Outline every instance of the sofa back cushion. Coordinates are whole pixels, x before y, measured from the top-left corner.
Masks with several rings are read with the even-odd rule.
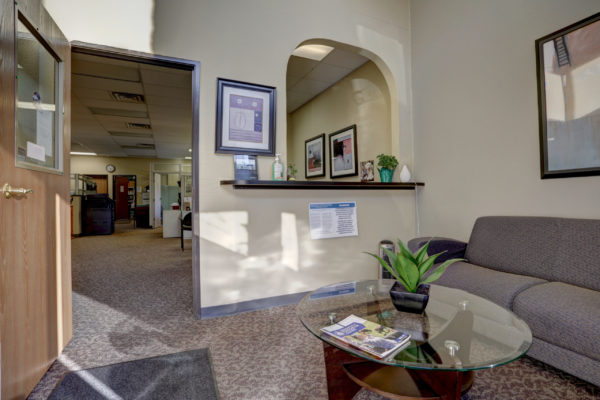
[[[551,281],[559,281],[600,291],[600,220],[571,219],[547,217],[480,217],[475,223],[466,251],[465,257],[472,263],[510,273],[529,275]]]

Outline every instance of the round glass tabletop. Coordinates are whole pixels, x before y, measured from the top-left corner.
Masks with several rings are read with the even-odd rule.
[[[510,311],[490,301],[461,290],[431,284],[428,306],[423,314],[414,314],[397,311],[392,304],[389,292],[394,280],[368,280],[329,285],[316,290],[306,295],[297,307],[299,317],[305,327],[313,334],[325,342],[364,359],[388,365],[417,369],[466,371],[494,367],[513,361],[526,353],[532,342],[531,331],[525,322]],[[379,359],[323,333],[320,329],[340,322],[350,314],[411,335],[410,343],[383,359]]]

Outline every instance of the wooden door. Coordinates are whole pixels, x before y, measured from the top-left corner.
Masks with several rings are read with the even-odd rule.
[[[89,176],[96,185],[96,193],[99,194],[108,194],[108,176],[106,175],[86,175]]]
[[[129,178],[125,176],[114,176],[113,196],[115,201],[115,219],[129,219],[128,192]]]
[[[71,337],[71,287],[69,183],[70,113],[70,48],[69,43],[38,0],[19,0],[18,5],[12,0],[0,0],[0,100],[0,189],[6,182],[12,186],[33,189],[33,193],[21,197],[8,199],[0,192],[0,398],[5,399],[24,399],[36,385]],[[61,60],[59,71],[62,76],[64,109],[57,108],[55,116],[64,119],[63,126],[55,132],[62,137],[62,144],[57,145],[55,154],[63,153],[63,174],[38,171],[15,166],[15,130],[17,62],[15,56],[15,31],[19,12],[29,22],[31,31],[37,31]]]

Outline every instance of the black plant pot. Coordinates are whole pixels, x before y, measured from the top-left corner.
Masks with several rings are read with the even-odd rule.
[[[403,285],[396,281],[390,290],[390,295],[395,308],[399,311],[421,314],[425,309],[429,299],[429,290],[430,286],[427,284],[423,284],[419,286],[416,293],[407,292]]]

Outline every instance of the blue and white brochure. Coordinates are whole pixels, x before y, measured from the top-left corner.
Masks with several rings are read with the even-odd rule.
[[[321,331],[327,335],[337,339],[351,346],[355,347],[380,359],[385,358],[410,342],[410,335],[396,330],[356,316],[351,315],[336,324],[322,328]]]

